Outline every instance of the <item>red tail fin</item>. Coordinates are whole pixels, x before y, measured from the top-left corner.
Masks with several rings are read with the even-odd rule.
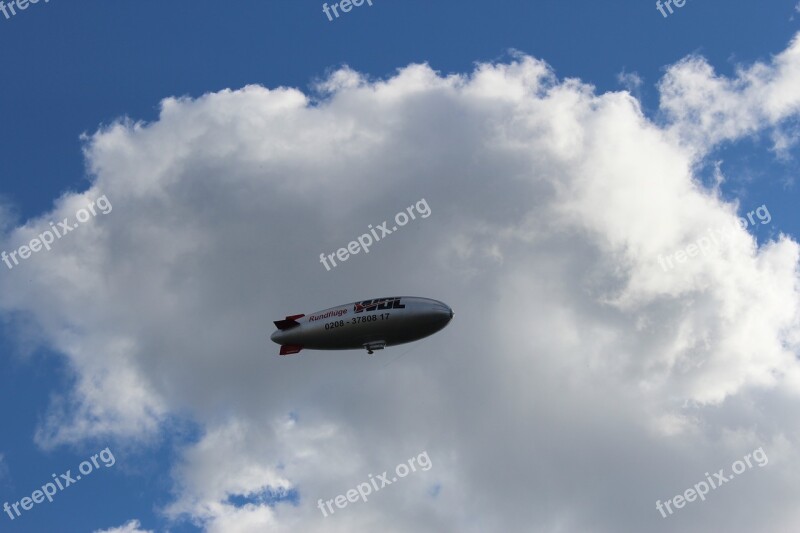
[[[299,325],[299,323],[295,320],[306,315],[303,314],[299,314],[295,315],[287,316],[284,320],[274,321],[275,326],[280,330],[290,329]]]
[[[299,352],[303,349],[303,345],[282,345],[280,349],[280,355],[282,356],[291,355],[295,354]]]

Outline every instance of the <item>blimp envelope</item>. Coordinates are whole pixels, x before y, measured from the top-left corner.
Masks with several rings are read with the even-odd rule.
[[[394,296],[358,301],[322,310],[309,315],[301,314],[290,315],[273,323],[278,329],[271,336],[271,340],[281,345],[280,355],[296,354],[304,348],[322,350],[366,349],[369,354],[386,347],[414,341],[432,335],[445,327],[454,316],[453,310],[446,304],[437,300],[422,297]]]

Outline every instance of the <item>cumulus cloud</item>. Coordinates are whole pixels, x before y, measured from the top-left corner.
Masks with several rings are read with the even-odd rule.
[[[728,78],[716,74],[712,66],[703,57],[691,56],[670,67],[661,83],[661,107],[671,123],[673,131],[686,146],[695,146],[698,151],[706,151],[712,146],[724,141],[730,141],[761,130],[779,128],[786,120],[796,116],[800,105],[800,96],[796,90],[800,81],[800,38],[795,37],[787,49],[774,57],[769,64],[759,62],[752,65],[738,67],[735,78]]]
[[[770,62],[741,68],[733,79],[720,78],[705,60],[692,56],[669,68],[660,85],[663,124],[649,119],[629,92],[601,93],[577,79],[560,80],[542,60],[519,54],[507,63],[477,65],[473,73],[444,76],[424,64],[407,66],[385,80],[371,80],[347,68],[334,72],[309,95],[292,88],[245,87],[191,98],[167,98],[153,123],[124,119],[86,138],[85,155],[93,180],[90,190],[64,195],[50,212],[6,233],[3,248],[14,249],[103,194],[113,203],[113,213],[92,220],[0,277],[0,308],[35,324],[39,341],[63,353],[75,374],[75,387],[56,397],[36,436],[43,447],[100,436],[148,440],[169,429],[172,417],[190,418],[203,429],[174,466],[175,496],[165,515],[194,522],[209,531],[674,531],[791,531],[798,518],[797,434],[793,414],[799,390],[798,243],[786,234],[760,245],[737,224],[737,207],[701,185],[692,171],[711,149],[797,118],[800,45],[797,38]],[[269,337],[272,320],[366,297],[409,293],[441,299],[456,309],[455,321],[437,336],[378,354],[307,352],[279,359]],[[713,499],[664,520],[655,510],[655,500],[668,498],[761,445],[771,464],[715,493]],[[424,196],[433,214],[371,251],[327,272],[317,258]],[[329,499],[426,449],[435,467],[326,518],[316,509],[317,499]],[[664,271],[658,257],[674,254],[716,227],[730,228],[715,254],[699,255]]]

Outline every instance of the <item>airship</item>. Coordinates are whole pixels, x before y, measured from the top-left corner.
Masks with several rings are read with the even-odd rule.
[[[277,329],[271,336],[271,340],[281,346],[280,355],[284,356],[298,353],[303,349],[330,350],[366,349],[368,354],[386,347],[411,342],[434,334],[444,328],[454,316],[453,310],[444,303],[433,299],[420,297],[396,296],[359,301],[322,310],[309,315],[301,314],[290,315],[274,322]]]

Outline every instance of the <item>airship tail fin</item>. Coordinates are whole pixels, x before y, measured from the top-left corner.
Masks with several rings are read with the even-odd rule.
[[[284,320],[274,321],[275,326],[280,330],[284,330],[292,328],[301,325],[295,320],[306,315],[303,314],[299,314],[295,315],[287,316]]]
[[[280,355],[282,356],[291,355],[295,354],[299,352],[303,349],[303,345],[282,345],[280,349]]]

